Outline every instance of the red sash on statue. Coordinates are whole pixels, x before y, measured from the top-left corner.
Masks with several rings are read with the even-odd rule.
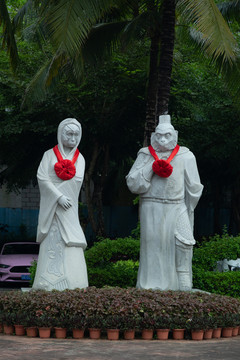
[[[170,176],[172,174],[173,168],[170,163],[179,150],[180,147],[177,143],[176,147],[175,147],[167,160],[159,159],[155,151],[151,145],[148,148],[151,154],[154,158],[155,160],[152,166],[153,171],[159,176],[162,177],[166,178]]]
[[[75,176],[76,170],[75,165],[74,165],[79,155],[79,151],[77,148],[76,150],[72,160],[64,159],[63,158],[58,148],[58,145],[56,145],[53,149],[54,152],[57,158],[58,162],[54,165],[54,169],[56,174],[59,178],[63,180],[67,180],[71,179]]]

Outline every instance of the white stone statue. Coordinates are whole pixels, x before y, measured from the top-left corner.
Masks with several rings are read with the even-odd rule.
[[[75,119],[69,118],[64,120],[59,124],[57,138],[58,136],[58,145],[51,149],[45,152],[38,169],[37,176],[40,192],[40,206],[39,219],[37,233],[37,240],[40,244],[40,249],[36,274],[33,286],[33,289],[58,290],[84,288],[88,286],[88,279],[84,253],[86,246],[86,240],[79,222],[78,211],[78,198],[84,177],[85,161],[83,157],[79,152],[77,148],[80,142],[82,131],[80,123]]]
[[[193,154],[185,147],[178,147],[177,142],[177,132],[171,124],[170,115],[162,115],[159,119],[159,124],[151,137],[151,147],[140,149],[136,160],[126,178],[128,187],[132,193],[140,194],[140,202],[139,206],[141,231],[140,242],[140,264],[138,274],[137,287],[145,289],[176,290],[183,290],[188,291],[192,289],[192,248],[195,243],[193,235],[193,217],[194,211],[202,192],[203,186],[201,185],[195,158]]]

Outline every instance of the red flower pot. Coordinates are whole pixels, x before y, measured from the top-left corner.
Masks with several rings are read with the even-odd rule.
[[[222,329],[220,328],[215,328],[217,329],[213,329],[212,339],[213,338],[220,338],[221,336]]]
[[[27,327],[26,330],[27,336],[30,337],[36,337],[38,335],[38,331],[37,327]]]
[[[82,329],[74,329],[72,330],[73,334],[73,338],[76,339],[82,339],[84,336],[84,331],[86,330]]]
[[[25,329],[23,325],[19,325],[18,324],[14,325],[15,329],[15,333],[17,336],[21,336],[25,335]]]
[[[142,332],[142,339],[145,340],[152,340],[153,338],[153,329],[143,329]]]
[[[127,340],[133,340],[135,337],[135,330],[133,329],[129,329],[131,330],[125,330],[124,333],[124,339]]]
[[[235,326],[237,327],[234,327],[232,332],[232,336],[237,336],[239,332],[239,326]]]
[[[56,327],[54,328],[55,332],[55,336],[56,338],[60,338],[61,339],[66,338],[67,329],[65,328]]]
[[[169,331],[171,330],[167,329],[157,329],[156,331],[157,335],[157,339],[160,340],[167,340],[169,335]]]
[[[8,325],[4,324],[3,326],[4,330],[4,333],[7,335],[12,335],[14,332],[14,327],[12,325]]]
[[[40,327],[38,328],[39,332],[39,337],[42,338],[49,338],[51,334],[51,328],[45,327]]]
[[[198,341],[203,340],[204,332],[204,330],[192,330],[191,332],[192,340],[194,340]]]
[[[95,339],[100,339],[101,333],[101,329],[89,328],[89,333],[90,339],[94,339],[97,340]]]
[[[213,333],[213,329],[209,329],[204,331],[203,339],[209,340],[207,339],[212,339]]]
[[[173,339],[176,340],[182,340],[184,339],[184,335],[185,329],[175,329],[171,330],[173,331]]]
[[[119,340],[119,329],[107,329],[107,336],[108,340]]]
[[[231,327],[226,327],[222,329],[222,337],[227,337],[225,338],[229,337],[232,337],[233,328]]]

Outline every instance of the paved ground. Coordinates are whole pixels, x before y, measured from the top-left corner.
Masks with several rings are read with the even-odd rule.
[[[81,340],[67,339],[62,340],[58,339],[48,339],[32,338],[17,336],[9,336],[0,334],[0,359],[9,360],[49,360],[56,359],[63,360],[67,359],[76,360],[122,360],[129,359],[140,360],[144,359],[149,360],[157,359],[166,360],[178,359],[179,360],[204,360],[208,359],[215,360],[240,360],[240,336],[227,339],[224,338],[199,341],[187,340],[180,341],[176,340],[159,341],[155,340],[150,341],[138,340],[129,341],[123,340],[116,341],[102,340],[91,340],[86,338]]]

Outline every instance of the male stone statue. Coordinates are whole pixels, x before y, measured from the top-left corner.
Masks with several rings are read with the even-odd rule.
[[[188,291],[192,289],[192,248],[195,243],[193,235],[193,217],[194,211],[202,192],[203,187],[200,182],[195,156],[185,147],[177,146],[177,132],[171,124],[170,115],[162,115],[159,119],[159,124],[151,137],[151,147],[140,149],[136,160],[126,178],[130,191],[136,194],[140,194],[140,223],[141,227],[140,264],[138,274],[137,287],[145,289],[178,290]]]
[[[79,223],[78,210],[78,198],[84,177],[85,163],[84,159],[77,149],[82,135],[81,124],[75,119],[69,118],[64,120],[59,124],[58,131],[58,144],[52,149],[45,152],[42,160],[38,169],[37,177],[40,190],[40,206],[39,219],[37,233],[37,242],[40,242],[40,250],[36,274],[33,286],[33,289],[58,290],[84,288],[88,286],[88,281],[86,265],[83,251],[86,247],[86,242],[84,234]]]

